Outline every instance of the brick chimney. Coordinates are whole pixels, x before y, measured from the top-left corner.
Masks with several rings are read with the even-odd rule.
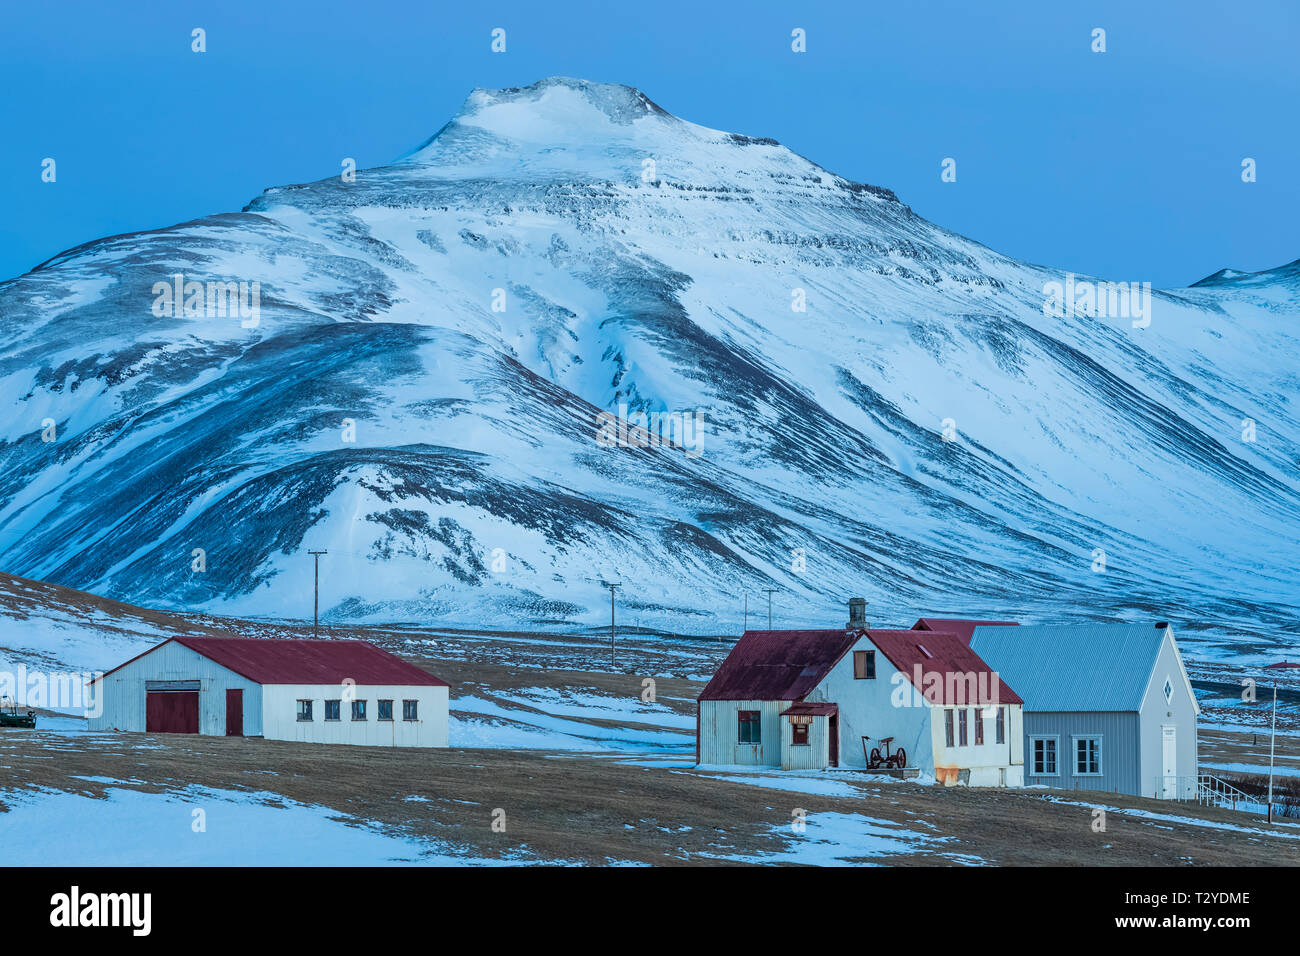
[[[865,615],[866,603],[865,599],[860,597],[854,597],[849,600],[849,620],[846,625],[846,629],[867,629],[868,626]]]

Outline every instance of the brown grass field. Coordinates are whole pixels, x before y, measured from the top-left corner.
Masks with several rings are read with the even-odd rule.
[[[865,860],[893,865],[952,865],[978,862],[997,865],[1294,865],[1300,862],[1300,827],[1215,808],[1118,796],[1038,790],[992,790],[925,786],[851,771],[819,775],[813,784],[830,780],[832,795],[812,794],[723,779],[741,774],[694,770],[691,734],[677,727],[647,725],[681,742],[631,751],[590,752],[492,749],[394,750],[182,735],[62,734],[40,730],[0,732],[0,759],[8,788],[45,788],[102,796],[108,786],[163,792],[194,787],[265,792],[334,810],[343,817],[453,847],[467,858],[579,863],[716,864],[776,857],[781,863],[826,862],[792,827],[792,812],[856,814],[871,819],[881,833],[923,833],[927,838],[910,848]],[[482,637],[495,653],[478,648],[480,638],[465,636],[458,656],[446,646],[461,639],[443,635],[427,653],[406,655],[451,681],[453,714],[458,696],[494,699],[515,712],[494,725],[527,727],[548,713],[543,699],[531,707],[516,692],[538,688],[639,700],[642,673],[656,671],[661,648],[630,643],[621,652],[627,671],[554,670],[538,664],[563,650],[547,641],[525,652]],[[656,677],[658,702],[681,714],[692,714],[700,680]],[[1206,730],[1204,752],[1235,761],[1251,753],[1250,736]],[[593,737],[628,726],[626,721],[568,716],[575,726],[588,726]],[[1093,808],[1107,807],[1105,832],[1093,832]],[[505,811],[506,832],[493,832],[493,810]],[[781,783],[779,773],[748,778]],[[77,778],[97,777],[126,782],[107,784]]]

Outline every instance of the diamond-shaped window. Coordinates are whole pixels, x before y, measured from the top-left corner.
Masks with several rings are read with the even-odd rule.
[[[1173,688],[1171,681],[1167,678],[1164,684],[1163,690],[1166,701],[1170,703],[1172,702]]]

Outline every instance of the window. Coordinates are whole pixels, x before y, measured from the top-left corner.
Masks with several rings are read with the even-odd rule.
[[[337,721],[341,719],[341,701],[336,699],[334,700],[324,700],[324,719],[327,721]]]
[[[1031,744],[1032,775],[1057,776],[1057,739],[1053,737],[1033,737],[1029,740]]]
[[[974,708],[971,712],[975,730],[975,745],[983,745],[984,741],[984,728],[983,711],[979,708]]]
[[[738,712],[738,743],[757,744],[761,742],[761,734],[760,711],[744,710]]]
[[[809,745],[809,729],[810,725],[807,723],[792,723],[792,745]]]
[[[954,718],[952,709],[945,709],[944,713],[945,717],[945,730],[946,746],[950,748],[954,746]]]
[[[364,700],[354,700],[351,704],[351,719],[354,721],[363,721],[367,719],[366,712],[366,706],[367,702]]]
[[[854,651],[854,679],[875,679],[876,676],[874,650]]]
[[[312,706],[312,700],[303,700],[301,699],[297,701],[297,721],[313,721]]]
[[[998,707],[996,710],[995,737],[996,744],[1003,744],[1006,742],[1005,735],[1005,707]]]
[[[418,719],[418,701],[413,699],[407,699],[403,701],[403,719],[407,721],[414,721]]]
[[[1167,677],[1163,687],[1163,692],[1167,703],[1172,703],[1173,689],[1172,681]]]
[[[967,712],[965,708],[957,710],[958,716],[959,742],[959,746],[964,747],[968,745],[968,733]]]
[[[1097,736],[1074,737],[1075,751],[1075,774],[1086,776],[1101,776],[1101,738]]]
[[[393,721],[393,701],[380,699],[377,703],[377,720],[382,721]]]

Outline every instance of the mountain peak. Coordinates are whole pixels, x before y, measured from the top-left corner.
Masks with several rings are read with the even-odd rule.
[[[626,124],[647,116],[674,118],[637,89],[623,84],[594,82],[573,77],[551,76],[526,86],[497,89],[474,88],[456,118],[478,115],[494,107],[528,104],[539,110],[554,113],[561,109],[579,112],[594,109],[616,124]]]
[[[1224,268],[1193,283],[1190,288],[1201,288],[1223,286],[1232,284],[1245,285],[1267,285],[1274,284],[1293,287],[1300,276],[1300,258],[1280,266],[1255,272]]]
[[[415,162],[441,165],[527,154],[544,155],[557,151],[625,149],[646,152],[695,144],[726,143],[730,134],[702,127],[669,114],[636,88],[621,84],[597,82],[553,75],[527,86],[498,89],[475,88],[449,122],[406,158]]]

